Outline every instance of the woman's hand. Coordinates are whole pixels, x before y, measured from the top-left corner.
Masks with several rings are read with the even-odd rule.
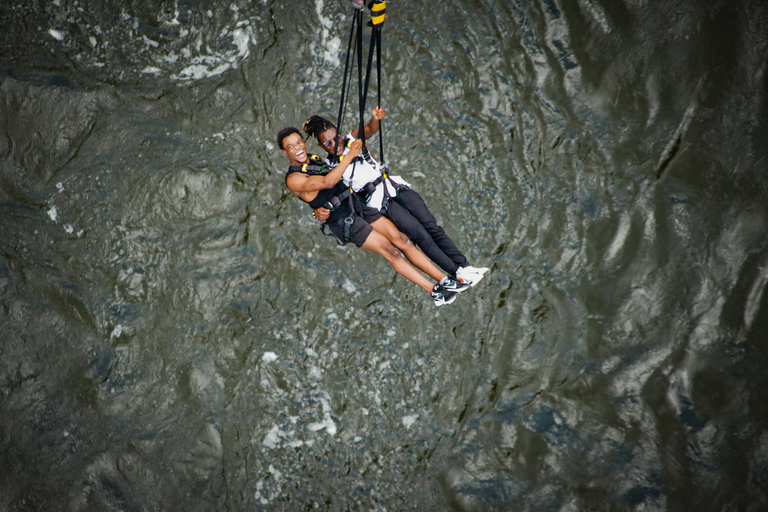
[[[385,118],[386,114],[385,110],[379,106],[376,107],[372,109],[372,118],[376,120],[381,120]]]
[[[350,150],[347,155],[347,157],[353,159],[358,156],[361,152],[362,148],[362,139],[357,139],[350,144]]]

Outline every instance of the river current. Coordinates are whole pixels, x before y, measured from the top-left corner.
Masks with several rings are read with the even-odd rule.
[[[424,292],[396,274],[382,258],[323,236],[307,208],[283,185],[287,161],[274,140],[278,130],[317,114],[336,119],[352,10],[350,1],[10,1],[0,5],[0,426],[0,511],[340,511],[767,510],[768,494],[768,4],[761,0],[507,0],[389,1],[382,36],[383,141],[387,163],[419,191],[444,228],[475,265],[490,267],[489,276],[450,305],[436,308]],[[346,119],[355,119],[357,104],[351,101]]]

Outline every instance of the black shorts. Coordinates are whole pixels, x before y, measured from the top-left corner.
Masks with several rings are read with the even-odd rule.
[[[354,216],[354,220],[349,230],[349,238],[346,242],[344,239],[345,219],[341,218],[336,220],[332,223],[327,224],[329,228],[336,238],[344,244],[348,242],[352,242],[358,247],[362,247],[373,229],[370,224],[378,219],[382,216],[379,211],[374,208],[367,207],[363,207],[362,217],[356,214]]]
[[[363,206],[363,216],[364,220],[370,224],[382,217],[382,215],[380,211],[374,208]]]

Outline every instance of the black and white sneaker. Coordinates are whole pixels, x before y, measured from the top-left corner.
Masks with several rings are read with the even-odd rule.
[[[462,282],[456,279],[446,276],[440,281],[439,285],[445,289],[451,291],[459,293],[469,288],[471,284]]]
[[[458,292],[449,290],[444,287],[438,283],[433,288],[431,295],[433,299],[436,306],[440,306],[452,303],[456,299]]]

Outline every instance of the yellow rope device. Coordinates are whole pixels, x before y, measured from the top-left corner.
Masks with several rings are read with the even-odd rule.
[[[385,19],[386,3],[384,0],[374,0],[367,5],[371,11],[372,21],[371,19],[372,25],[379,25],[383,23]]]

